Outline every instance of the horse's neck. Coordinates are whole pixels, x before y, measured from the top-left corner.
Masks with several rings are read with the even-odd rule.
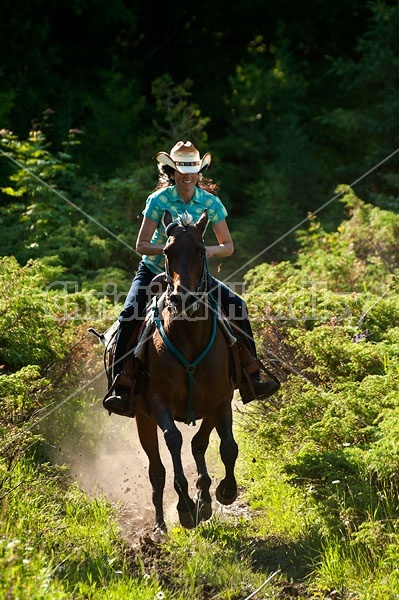
[[[173,317],[168,310],[164,310],[164,328],[166,333],[171,340],[180,351],[185,354],[188,360],[194,360],[198,354],[200,354],[209,341],[212,329],[212,310],[210,306],[200,306],[198,311],[192,318]]]

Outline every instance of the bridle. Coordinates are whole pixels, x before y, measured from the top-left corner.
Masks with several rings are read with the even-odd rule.
[[[206,254],[204,251],[201,277],[194,292],[196,299],[190,306],[188,310],[190,314],[185,310],[180,311],[180,316],[184,316],[193,317],[200,307],[201,304],[205,302],[207,297],[210,292],[211,284],[210,276]],[[167,256],[165,256],[165,270],[166,288],[165,297],[166,305],[173,313],[177,310],[174,304],[171,300],[171,295],[174,290],[174,283],[173,278],[170,272]],[[170,235],[170,230],[179,223],[172,221],[166,229],[166,233],[169,238]],[[182,233],[188,230],[185,227],[181,232]],[[190,290],[186,290],[187,293],[191,293]]]

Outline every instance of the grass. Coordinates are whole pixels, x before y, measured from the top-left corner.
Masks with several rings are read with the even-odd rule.
[[[174,590],[178,590],[182,598],[189,599],[211,593],[221,600],[230,600],[245,595],[254,579],[250,566],[248,551],[241,545],[241,535],[235,527],[232,531],[227,522],[214,517],[211,521],[199,527],[195,532],[185,531],[179,528],[172,531],[164,549],[170,559],[167,563],[179,564],[181,568],[172,570],[169,574],[169,581]]]
[[[246,490],[245,498],[253,512],[251,535],[255,538],[260,537],[264,543],[258,547],[259,561],[281,569],[281,578],[288,582],[292,581],[301,587],[303,597],[312,598],[338,597],[342,599],[381,600],[397,599],[399,595],[399,521],[396,517],[397,511],[397,499],[390,488],[380,487],[377,506],[370,487],[370,505],[362,508],[361,520],[352,507],[349,520],[345,520],[345,507],[343,503],[342,522],[336,522],[332,531],[330,520],[326,520],[326,511],[303,486],[295,487],[285,473],[284,466],[287,460],[286,449],[282,447],[273,452],[265,451],[259,437],[254,444],[253,430],[248,435],[242,425],[248,422],[248,414],[239,427],[238,435],[241,454],[239,465],[240,479]],[[347,506],[357,507],[352,497]],[[337,488],[337,500],[343,501]],[[252,560],[257,558],[254,552]]]
[[[25,457],[16,464],[7,484],[8,489],[4,491],[1,509],[0,540],[0,597],[6,599],[19,599],[122,598],[132,597],[143,600],[152,599],[159,589],[156,579],[146,580],[139,576],[132,578],[126,564],[125,550],[117,532],[116,516],[112,508],[101,498],[90,499],[73,484],[68,484],[62,469],[38,463],[34,459]]]
[[[180,528],[174,528],[162,546],[150,545],[133,554],[125,547],[118,534],[116,513],[102,498],[89,499],[75,484],[66,482],[65,470],[41,463],[34,457],[26,457],[17,463],[7,483],[8,488],[3,494],[0,536],[0,597],[6,599],[112,599],[133,598],[137,600],[191,600],[195,598],[217,598],[221,600],[236,600],[244,597],[262,583],[262,575],[253,571],[251,565],[252,548],[245,534],[246,525],[215,517],[194,531],[186,531]]]
[[[129,549],[120,537],[117,511],[101,497],[91,499],[68,478],[67,469],[49,464],[44,453],[47,447],[36,442],[36,454],[24,453],[13,465],[1,482],[0,559],[0,598],[28,600],[87,599],[102,600],[131,598],[135,600],[243,600],[260,587],[271,574],[280,571],[256,598],[296,598],[300,599],[335,597],[345,600],[389,600],[399,597],[399,541],[392,503],[397,501],[389,493],[381,494],[381,507],[370,507],[368,519],[359,525],[343,525],[334,535],[315,501],[303,488],[294,487],[285,473],[283,450],[273,454],[265,452],[261,443],[254,444],[253,433],[247,434],[241,422],[236,424],[235,435],[240,447],[237,471],[241,492],[237,507],[217,513],[208,521],[191,532],[178,527],[171,529],[164,543],[159,545],[148,540],[135,550]],[[65,426],[74,422],[84,428],[84,419],[79,419],[79,411],[88,411],[78,403],[70,409],[72,421],[65,415]],[[217,442],[210,447],[210,462],[217,459]],[[87,418],[87,428],[93,424]]]
[[[262,569],[254,569],[252,557],[254,549],[251,539],[246,534],[248,526],[244,521],[234,522],[220,515],[214,515],[209,521],[200,525],[197,529],[188,531],[178,527],[171,530],[163,546],[158,546],[154,556],[153,548],[142,547],[141,552],[145,553],[143,560],[147,565],[148,570],[154,569],[169,593],[172,593],[172,597],[181,600],[203,599],[224,600],[242,600],[255,591],[270,574],[270,569],[267,565]],[[277,597],[269,585],[269,597]],[[146,551],[150,556],[145,557]]]
[[[37,441],[35,454],[26,452],[15,463],[3,481],[0,529],[0,597],[6,599],[56,599],[60,598],[89,599],[190,600],[242,600],[262,584],[272,571],[273,564],[262,564],[263,541],[255,537],[253,523],[245,517],[234,517],[228,513],[216,516],[193,531],[173,528],[162,546],[146,544],[133,553],[124,543],[119,536],[117,511],[102,498],[90,498],[68,477],[67,468],[52,465],[46,462],[47,445]],[[83,410],[76,401],[76,411]],[[276,597],[270,584],[270,595]]]
[[[399,598],[399,540],[396,532],[397,524],[393,521],[382,522],[375,519],[371,514],[369,520],[364,522],[355,530],[345,529],[339,537],[335,535],[327,535],[323,541],[319,561],[314,570],[314,585],[321,589],[338,589],[342,597],[358,598],[362,600],[391,600]]]

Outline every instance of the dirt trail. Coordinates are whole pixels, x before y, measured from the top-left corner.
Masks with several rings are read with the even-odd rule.
[[[83,490],[93,497],[103,495],[119,509],[122,533],[123,537],[134,545],[144,535],[152,534],[155,516],[151,498],[151,488],[147,472],[148,460],[139,442],[135,420],[114,415],[108,416],[100,404],[93,409],[104,412],[101,435],[89,453],[86,445],[87,439],[77,440],[64,440],[57,452],[56,461],[69,464],[72,476]],[[167,471],[164,499],[165,519],[169,528],[178,523],[176,508],[177,496],[173,487],[173,470],[170,455],[162,436],[159,431],[159,441],[162,460]],[[183,436],[182,459],[191,494],[195,495],[196,468],[191,452],[191,439],[198,429],[200,424],[195,426],[182,424],[177,424]],[[208,468],[212,479],[211,492],[214,498],[214,490],[224,469],[218,452],[218,435],[213,431],[207,455]]]

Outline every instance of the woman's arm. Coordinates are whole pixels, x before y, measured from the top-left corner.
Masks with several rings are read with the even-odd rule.
[[[213,225],[213,229],[216,237],[219,244],[218,246],[206,246],[206,253],[208,259],[214,256],[223,257],[230,256],[234,251],[234,246],[230,232],[227,224],[226,219],[224,219]]]
[[[206,250],[207,258],[214,256],[222,257],[229,256],[234,252],[234,246],[226,220],[224,218],[223,220],[214,225],[213,229],[219,245],[215,246],[206,246]],[[164,246],[159,244],[152,244],[151,240],[154,232],[157,227],[156,223],[148,218],[144,217],[141,225],[136,244],[136,251],[141,255],[155,255],[162,254]]]
[[[155,255],[162,254],[164,246],[159,244],[152,244],[151,241],[153,235],[157,227],[157,223],[151,220],[144,216],[136,242],[136,251],[141,255]]]

